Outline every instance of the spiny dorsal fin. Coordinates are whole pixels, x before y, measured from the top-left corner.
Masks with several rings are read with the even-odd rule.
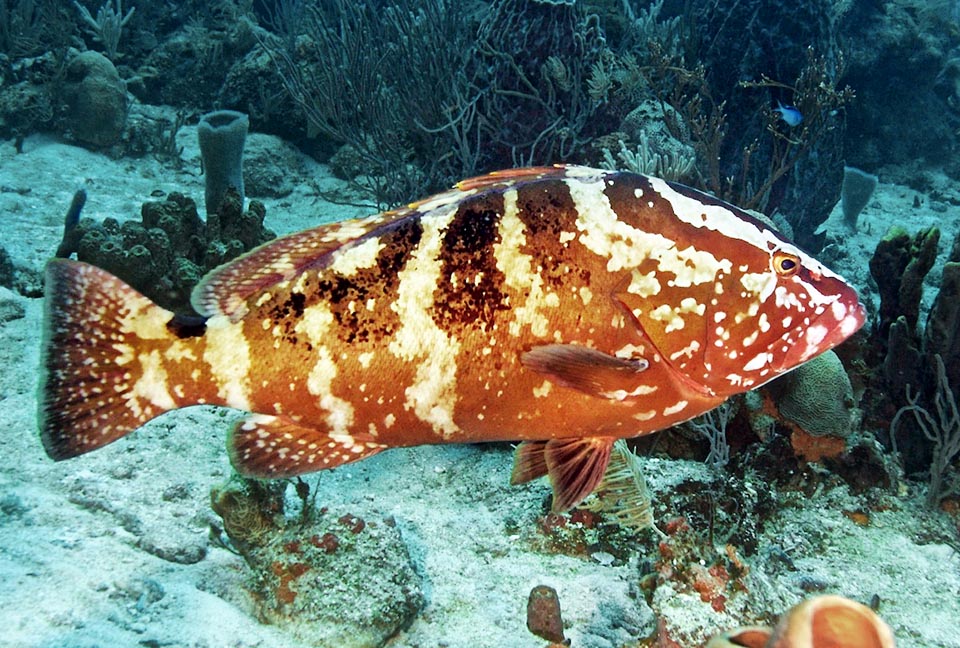
[[[332,223],[282,237],[269,242],[215,269],[205,276],[195,288],[191,297],[191,303],[198,313],[207,316],[220,314],[230,316],[232,321],[239,321],[246,313],[246,302],[250,297],[275,284],[292,279],[309,267],[327,263],[332,252],[351,242],[360,240],[382,225],[410,215],[410,210],[401,210],[359,219]]]
[[[517,181],[543,178],[548,177],[564,177],[567,168],[564,164],[551,166],[518,168],[496,171],[483,175],[461,180],[455,185],[456,189],[463,191],[480,190],[512,184]]]
[[[547,177],[563,177],[581,167],[558,165],[552,167],[535,167],[505,170],[461,181],[452,189],[413,203],[399,209],[360,219],[335,222],[273,240],[215,269],[205,276],[193,291],[190,304],[203,316],[226,315],[234,322],[238,321],[247,313],[246,302],[253,296],[276,283],[294,278],[307,268],[329,263],[332,252],[352,243],[357,243],[380,228],[418,213],[424,213],[440,207],[453,205],[476,193],[524,180],[532,180]]]
[[[596,179],[610,175],[615,175],[620,172],[603,170],[576,165],[557,164],[552,166],[530,167],[495,171],[486,175],[466,179],[456,183],[455,188],[462,191],[480,191],[493,188],[498,188],[546,178],[555,179],[573,178]]]

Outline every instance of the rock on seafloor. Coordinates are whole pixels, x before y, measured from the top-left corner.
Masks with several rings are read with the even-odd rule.
[[[212,492],[213,507],[223,520],[228,543],[245,558],[250,568],[249,587],[254,596],[256,613],[260,620],[277,626],[307,645],[353,648],[371,648],[383,645],[389,638],[410,625],[425,603],[420,576],[415,569],[405,542],[392,518],[367,521],[348,512],[309,506],[299,518],[283,515],[283,487],[250,480],[233,480]]]

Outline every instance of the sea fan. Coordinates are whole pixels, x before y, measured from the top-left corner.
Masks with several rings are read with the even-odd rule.
[[[654,522],[650,496],[636,455],[629,449],[625,440],[619,438],[613,446],[605,475],[592,496],[581,507],[593,512],[612,516],[622,527],[638,530],[649,528],[655,531],[660,537],[667,537],[657,527]]]

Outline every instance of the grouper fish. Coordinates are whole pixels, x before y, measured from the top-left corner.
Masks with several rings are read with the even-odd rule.
[[[199,404],[227,406],[251,413],[229,434],[229,457],[240,473],[261,478],[285,478],[362,459],[394,446],[518,440],[512,481],[519,484],[548,474],[554,491],[553,510],[564,511],[588,496],[602,478],[614,441],[657,431],[707,412],[733,395],[755,388],[847,339],[864,323],[865,312],[853,287],[761,221],[707,194],[653,177],[570,165],[508,170],[460,182],[451,190],[391,212],[325,225],[274,240],[209,273],[194,290],[191,303],[200,317],[168,312],[103,270],[61,258],[47,264],[39,413],[40,438],[50,458],[64,460],[111,443],[167,411]]]

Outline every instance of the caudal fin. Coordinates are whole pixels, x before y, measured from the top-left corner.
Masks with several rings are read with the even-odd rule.
[[[179,337],[170,328],[173,313],[158,306],[119,279],[95,266],[57,258],[47,264],[45,276],[45,311],[41,352],[38,421],[42,443],[51,459],[62,460],[88,452],[118,439],[167,410],[177,406],[166,387],[162,351]]]

